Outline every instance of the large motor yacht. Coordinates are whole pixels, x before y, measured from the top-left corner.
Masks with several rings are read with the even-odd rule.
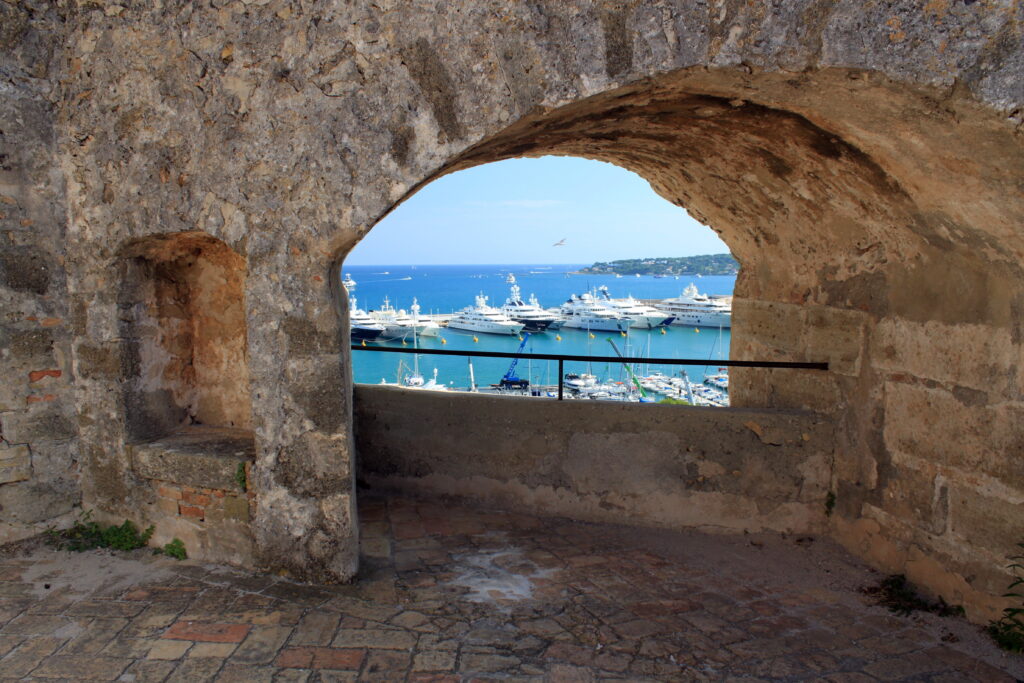
[[[641,329],[652,329],[670,324],[674,317],[638,301],[631,296],[624,299],[612,299],[607,287],[602,285],[598,290],[601,303],[617,314],[630,318],[632,322],[631,327]]]
[[[719,298],[712,298],[699,292],[692,282],[679,297],[672,298],[663,300],[657,307],[661,311],[675,316],[674,325],[686,326],[731,328],[731,298],[727,297]]]
[[[532,332],[543,331],[549,329],[558,329],[562,323],[556,316],[541,308],[535,296],[532,294],[528,303],[523,301],[520,288],[513,274],[509,274],[506,282],[510,284],[510,296],[500,310],[509,318],[524,325],[524,330]]]
[[[358,308],[357,298],[354,296],[356,283],[348,273],[342,283],[348,293],[351,340],[372,341],[382,337],[385,331],[385,326],[374,320],[366,311]]]
[[[578,296],[574,294],[560,307],[560,312],[564,318],[563,327],[574,328],[596,331],[614,331],[625,332],[632,325],[632,320],[612,310],[605,306],[589,293],[584,293]]]
[[[449,329],[495,334],[516,335],[523,330],[524,325],[509,318],[499,310],[487,304],[488,298],[482,294],[475,296],[475,305],[466,308],[454,314],[447,325]]]
[[[383,306],[379,309],[370,312],[371,317],[385,327],[383,338],[390,340],[399,339],[404,340],[415,336],[422,337],[437,337],[440,332],[440,326],[432,320],[420,316],[421,309],[416,298],[413,299],[413,303],[408,314],[404,309],[396,310],[391,306],[389,299],[385,297]]]

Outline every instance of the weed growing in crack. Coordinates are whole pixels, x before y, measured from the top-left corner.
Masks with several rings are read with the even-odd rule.
[[[99,548],[127,551],[145,547],[155,528],[151,526],[141,532],[131,521],[127,520],[121,525],[104,526],[91,520],[92,510],[81,513],[78,521],[70,528],[63,530],[52,529],[47,530],[48,541],[57,548],[78,552]]]
[[[879,604],[902,616],[908,616],[915,611],[931,612],[939,616],[963,615],[964,611],[961,606],[949,605],[941,598],[936,602],[931,602],[919,595],[908,582],[904,574],[886,576],[878,585],[861,589],[864,593],[875,597]]]
[[[1015,577],[1008,587],[1008,592],[1003,596],[1021,599],[1022,605],[1015,607],[1008,607],[1003,610],[1003,616],[998,620],[990,622],[986,630],[1000,648],[1014,653],[1024,653],[1024,591],[1024,554],[1011,556],[1012,562],[1008,567]],[[1024,550],[1024,542],[1016,544]]]

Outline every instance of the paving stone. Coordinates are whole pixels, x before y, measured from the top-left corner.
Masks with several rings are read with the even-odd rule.
[[[73,655],[86,655],[99,653],[128,623],[128,619],[118,618],[97,618],[86,625],[85,630],[67,644],[62,651],[62,654]]]
[[[39,667],[32,671],[32,677],[65,679],[74,680],[115,680],[133,662],[125,659],[106,657],[84,656],[53,656],[45,659]]]
[[[157,660],[177,660],[184,656],[185,654],[193,644],[191,641],[173,640],[155,640],[146,658]]]
[[[330,644],[338,627],[341,615],[337,613],[316,610],[318,611],[311,611],[304,616],[297,626],[290,642],[293,645],[304,645],[325,646]]]
[[[5,676],[13,679],[25,677],[31,671],[36,668],[43,659],[55,651],[65,643],[65,639],[46,637],[36,637],[28,640],[0,660],[0,671]]]
[[[273,667],[269,667],[225,666],[218,675],[216,680],[220,683],[271,683],[274,679],[276,671]]]
[[[412,670],[416,672],[448,672],[454,669],[456,661],[456,654],[454,650],[430,650],[418,652],[414,657],[412,666]]]
[[[257,626],[252,629],[248,636],[239,646],[231,658],[232,664],[267,664],[272,662],[292,631],[291,627],[275,626]]]
[[[368,650],[367,659],[360,676],[360,680],[377,681],[389,681],[404,678],[411,663],[411,657],[410,653],[385,650]]]
[[[179,663],[167,679],[166,683],[194,683],[198,681],[212,681],[223,665],[224,660],[207,658],[201,659],[193,659],[189,658]]]
[[[140,661],[135,661],[122,675],[118,680],[133,683],[158,683],[165,680],[178,664],[176,662],[168,661],[144,660]]]
[[[145,609],[145,605],[137,602],[125,602],[101,600],[84,600],[73,605],[64,612],[69,616],[114,617],[134,617]]]
[[[235,643],[241,642],[245,639],[252,627],[247,624],[209,623],[204,623],[192,621],[180,621],[175,623],[163,634],[163,638],[206,642]]]
[[[394,649],[399,650],[407,650],[412,648],[416,645],[417,637],[409,632],[401,631],[374,629],[342,629],[332,643],[334,647]]]
[[[202,658],[206,657],[217,658],[224,658],[228,657],[237,649],[238,645],[234,643],[223,643],[197,642],[188,652],[189,658]]]
[[[27,636],[50,635],[72,624],[72,620],[59,616],[33,615],[22,615],[6,624],[0,631],[5,635],[22,635]]]

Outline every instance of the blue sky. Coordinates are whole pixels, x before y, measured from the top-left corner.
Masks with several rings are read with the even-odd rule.
[[[545,157],[538,159],[516,159],[483,165],[440,178],[418,192],[374,227],[349,255],[346,265],[532,264],[583,263],[629,258],[725,253],[729,250],[713,231],[689,217],[686,212],[656,195],[644,179],[612,164],[571,157]],[[564,238],[564,246],[552,246]]]

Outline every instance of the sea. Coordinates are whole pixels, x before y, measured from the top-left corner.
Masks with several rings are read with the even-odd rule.
[[[525,300],[534,293],[544,309],[558,306],[574,294],[580,294],[605,285],[613,298],[661,299],[677,296],[692,282],[702,294],[732,295],[736,276],[651,276],[575,274],[588,264],[495,265],[446,265],[344,266],[342,271],[356,281],[355,294],[359,308],[370,311],[381,307],[386,298],[395,309],[408,309],[416,297],[423,313],[450,313],[473,304],[475,295],[484,294],[492,306],[500,307],[509,296],[508,274],[514,274]],[[658,372],[677,376],[684,370],[692,381],[720,371],[715,361],[729,358],[730,330],[671,326],[663,331],[631,329],[627,335],[564,328],[556,332],[530,333],[522,352],[598,356],[617,356],[610,339],[622,354],[637,359],[631,365],[638,376]],[[376,353],[372,349],[384,346],[404,346],[401,341],[367,343],[351,353],[356,383],[396,382],[415,365],[427,380],[436,373],[437,381],[455,388],[467,388],[470,383],[470,361],[477,386],[497,384],[510,367],[511,359],[472,358]],[[462,332],[443,328],[439,338],[422,338],[417,341],[420,348],[516,352],[522,343],[517,336]],[[565,361],[565,373],[592,373],[604,382],[629,382],[628,374],[621,363]],[[519,361],[514,375],[535,385],[557,385],[557,361]],[[643,362],[645,358],[691,358],[703,361],[700,365],[660,365]]]

